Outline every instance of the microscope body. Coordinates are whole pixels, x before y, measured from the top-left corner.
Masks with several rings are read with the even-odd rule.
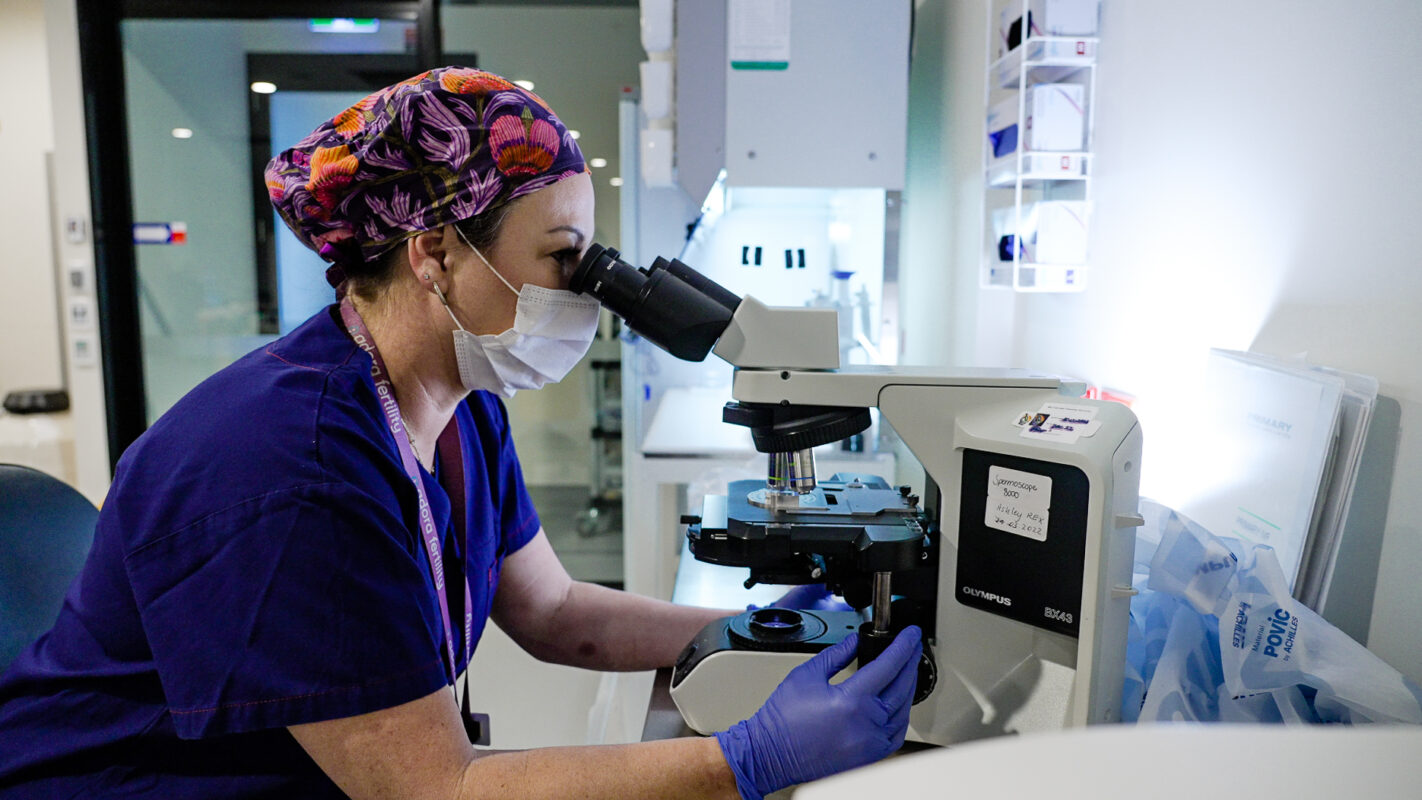
[[[783,408],[804,405],[877,408],[922,465],[929,483],[920,497],[872,476],[834,476],[820,487],[841,511],[837,536],[819,512],[758,507],[747,499],[760,489],[755,481],[733,483],[727,496],[708,498],[700,518],[687,526],[693,553],[699,560],[749,568],[754,582],[824,582],[858,608],[874,608],[865,594],[885,571],[892,590],[889,636],[911,623],[923,629],[927,646],[908,738],[935,744],[1118,720],[1129,609],[1141,439],[1134,415],[1123,405],[1074,398],[1058,378],[1010,370],[936,370],[905,368],[849,368],[842,370],[737,370],[732,393],[739,403]],[[672,695],[690,726],[704,732],[720,729],[753,713],[790,669],[853,630],[872,633],[849,616],[809,612],[802,641],[777,643],[774,635],[738,636],[732,624],[754,631],[754,611],[709,627],[683,654],[673,678]],[[1051,429],[1053,419],[1086,420],[1066,434]],[[861,486],[867,502],[845,501]],[[1034,432],[1033,418],[1048,417]]]
[[[641,335],[681,358],[699,361],[712,351],[737,369],[723,421],[750,427],[757,450],[768,454],[768,480],[732,483],[726,496],[709,496],[700,514],[686,519],[690,550],[701,561],[750,569],[750,583],[825,583],[860,613],[758,609],[713,622],[684,650],[673,674],[671,694],[688,725],[706,734],[752,715],[793,667],[857,630],[861,665],[909,624],[923,629],[925,646],[908,738],[934,744],[1114,721],[1120,716],[1134,546],[1142,437],[1134,414],[1124,405],[1079,398],[1083,385],[1020,370],[839,366],[837,313],[832,309],[774,308],[729,292],[675,259],[639,269],[621,261],[616,251],[592,245],[572,280],[573,291],[591,293]],[[919,493],[870,475],[836,475],[821,483],[814,473],[812,449],[867,428],[871,409],[877,409],[924,468],[926,484]]]

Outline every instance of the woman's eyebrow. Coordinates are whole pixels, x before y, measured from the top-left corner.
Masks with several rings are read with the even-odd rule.
[[[583,231],[573,226],[563,225],[552,228],[547,231],[549,233],[568,232],[574,234],[576,238],[576,244],[580,246],[586,237]]]

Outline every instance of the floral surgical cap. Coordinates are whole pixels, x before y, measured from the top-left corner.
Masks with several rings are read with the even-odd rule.
[[[582,154],[568,130],[541,98],[492,73],[461,67],[435,69],[375,92],[316,129],[298,144],[274,157],[265,169],[265,183],[276,210],[299,239],[337,267],[328,277],[334,285],[341,280],[341,272],[371,261],[415,234],[486,213],[528,194],[586,170]]]

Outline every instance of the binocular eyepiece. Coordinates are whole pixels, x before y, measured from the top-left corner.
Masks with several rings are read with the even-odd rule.
[[[680,359],[699,362],[705,359],[729,324],[741,298],[679,261],[658,257],[650,268],[640,269],[622,261],[618,251],[593,243],[571,278],[570,289],[576,293],[590,295],[624,320],[630,329]]]

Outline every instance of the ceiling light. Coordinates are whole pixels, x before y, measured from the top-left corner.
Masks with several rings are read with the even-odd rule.
[[[188,139],[193,137],[194,133],[191,128],[177,127],[171,130],[171,134],[174,138],[181,139]]]
[[[589,160],[588,163],[591,168],[602,168],[607,166],[607,161],[603,158],[597,157]]]
[[[609,179],[609,184],[614,187],[621,187],[623,184],[623,180],[620,176],[616,176]]]
[[[518,86],[528,91],[534,91],[535,85],[532,81],[519,79],[521,80],[514,80],[513,83]]]
[[[256,81],[251,84],[250,88],[252,92],[260,94],[273,94],[277,89],[276,84],[265,81]]]
[[[580,131],[573,129],[569,129],[568,132],[571,137],[575,140],[580,139],[581,135]]]
[[[313,18],[308,21],[308,27],[311,32],[320,33],[375,33],[379,31],[381,20],[373,18]]]

